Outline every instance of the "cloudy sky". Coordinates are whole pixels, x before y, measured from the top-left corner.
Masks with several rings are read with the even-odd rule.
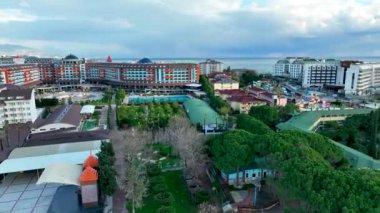
[[[81,57],[105,57],[109,55],[116,57],[256,57],[301,55],[318,56],[380,56],[380,0],[122,0],[100,0],[0,0],[0,54],[36,54],[42,56],[63,56],[71,52]]]

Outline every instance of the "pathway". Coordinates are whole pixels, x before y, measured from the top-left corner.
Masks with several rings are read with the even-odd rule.
[[[111,120],[110,135],[109,135],[112,142],[115,153],[116,160],[115,163],[115,167],[118,174],[117,178],[119,185],[118,190],[114,193],[113,198],[113,212],[123,213],[127,213],[127,210],[125,208],[125,193],[120,185],[120,184],[124,178],[124,155],[125,145],[123,136],[121,131],[118,130],[116,122],[116,112],[115,114],[116,106],[114,103],[115,100],[113,96],[111,108],[112,106],[112,115]]]

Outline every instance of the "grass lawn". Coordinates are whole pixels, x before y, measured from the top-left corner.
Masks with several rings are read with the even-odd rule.
[[[164,172],[159,175],[163,176],[169,192],[172,194],[175,200],[173,206],[175,209],[176,213],[193,213],[198,212],[194,203],[193,203],[182,175],[182,171],[174,171],[170,172]],[[144,200],[144,205],[141,209],[137,209],[136,213],[155,213],[157,209],[161,207],[158,201],[154,200],[154,193],[148,195]],[[148,193],[152,191],[148,190]]]

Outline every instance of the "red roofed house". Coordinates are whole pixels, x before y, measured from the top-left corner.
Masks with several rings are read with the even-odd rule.
[[[235,111],[239,111],[237,112],[242,113],[248,114],[252,106],[259,106],[266,105],[266,102],[262,100],[252,97],[254,96],[249,95],[245,95],[243,96],[233,96],[228,99],[228,100],[230,103],[231,108]]]
[[[214,72],[209,75],[209,80],[212,85],[214,90],[234,90],[239,89],[239,82],[236,81],[232,79],[232,77],[222,72]]]

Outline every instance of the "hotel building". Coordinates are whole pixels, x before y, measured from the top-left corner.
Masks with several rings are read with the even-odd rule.
[[[37,118],[37,113],[35,104],[34,89],[27,89],[12,85],[2,85],[0,88],[0,128],[4,128],[3,127],[6,121],[10,124],[21,123],[34,122]]]
[[[51,58],[44,58],[32,57],[28,57],[26,58],[25,59],[25,63],[28,64],[37,64],[40,74],[40,80],[44,83],[48,84],[50,83],[54,83],[55,79],[55,68],[54,64],[58,63],[58,60]]]
[[[380,85],[380,63],[370,63],[366,64],[351,64],[350,68],[347,70],[345,82],[345,94],[358,95],[370,95],[375,93],[379,91]]]
[[[85,76],[84,77],[85,71],[85,59],[80,59],[74,55],[71,54],[54,64],[54,70],[55,80],[57,83],[64,84],[82,83]]]
[[[145,57],[136,63],[122,63],[100,62],[92,62],[86,63],[85,73],[82,76],[85,81],[94,83],[99,82],[107,83],[113,85],[137,87],[147,87],[149,86],[154,87],[158,86],[171,87],[183,86],[187,84],[198,82],[200,73],[199,66],[191,63],[154,63]]]
[[[32,85],[36,84],[40,82],[40,75],[39,70],[37,64],[12,64],[10,65],[6,65],[0,66],[0,84],[11,84],[21,86],[28,85]]]
[[[325,85],[336,85],[343,86],[343,80],[344,74],[343,76],[344,71],[340,66],[340,61],[329,59],[325,61],[318,61],[314,59],[310,59],[308,60],[304,60],[303,63],[302,87],[308,87],[313,86],[322,87]]]
[[[201,74],[206,75],[208,75],[214,72],[222,72],[223,70],[223,63],[215,60],[209,59],[208,59],[204,62],[199,63],[201,72]]]

